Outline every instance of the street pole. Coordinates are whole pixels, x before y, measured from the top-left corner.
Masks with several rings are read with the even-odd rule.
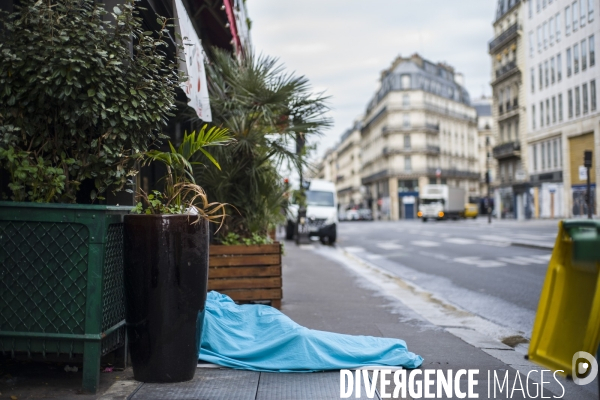
[[[304,194],[303,167],[302,166],[302,154],[305,144],[305,139],[303,133],[297,133],[296,140],[296,152],[298,156],[299,160],[299,190],[302,195]],[[300,237],[300,225],[303,220],[306,216],[306,209],[304,208],[304,204],[298,204],[297,219],[295,226],[295,239],[296,245],[300,245],[301,240]],[[304,198],[304,196],[301,197]]]
[[[485,177],[487,186],[487,206],[488,220],[488,224],[491,224],[492,220],[492,215],[491,200],[490,195],[491,197],[490,182],[490,177],[489,162],[490,156],[489,147],[490,143],[489,136],[486,136],[486,173]]]
[[[590,171],[592,164],[592,151],[586,150],[584,153],[584,167],[586,168],[587,176],[586,195],[586,199],[588,211],[588,219],[592,219],[592,209],[591,186],[591,182]]]

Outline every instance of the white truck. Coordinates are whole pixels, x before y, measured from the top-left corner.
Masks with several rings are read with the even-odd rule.
[[[323,243],[327,242],[331,244],[335,243],[337,236],[338,215],[336,189],[334,183],[329,181],[315,179],[308,182],[308,187],[305,193],[307,206],[306,215],[308,228],[311,236],[318,236]],[[286,239],[291,240],[294,238],[297,220],[298,206],[292,198],[292,204],[290,204],[288,211],[286,231]]]
[[[464,212],[466,193],[464,189],[455,187],[451,187],[447,185],[426,185],[419,197],[418,217],[424,222],[430,219],[435,219],[439,220],[446,219],[457,219],[461,217]]]

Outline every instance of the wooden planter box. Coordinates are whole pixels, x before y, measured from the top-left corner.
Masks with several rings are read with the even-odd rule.
[[[235,245],[231,246],[217,245],[210,245],[209,269],[208,290],[214,290],[230,296],[235,302],[242,303],[265,301],[270,301],[271,306],[277,308],[281,307],[282,290],[281,247],[279,242],[266,245]]]

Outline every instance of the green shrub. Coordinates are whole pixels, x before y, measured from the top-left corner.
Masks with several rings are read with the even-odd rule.
[[[13,201],[74,202],[79,188],[85,179],[93,180],[95,188],[90,195],[92,201],[110,189],[120,189],[135,172],[135,158],[161,137],[161,129],[174,107],[175,90],[180,82],[174,58],[171,62],[165,52],[167,45],[163,38],[168,32],[168,19],[158,18],[159,32],[144,31],[133,0],[127,0],[113,10],[111,23],[102,3],[91,0],[23,0],[13,13],[2,15],[4,26],[0,38],[0,146],[4,151],[0,161],[11,176],[10,188]]]

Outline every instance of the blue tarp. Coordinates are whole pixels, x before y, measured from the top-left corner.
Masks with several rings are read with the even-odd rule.
[[[309,329],[299,325],[276,309],[268,306],[260,305],[237,305],[226,295],[211,291],[207,296],[199,356],[200,360],[232,368],[259,371],[306,372],[328,370],[348,369],[366,366],[400,366],[408,368],[418,368],[422,363],[424,358],[408,351],[405,341],[397,339],[347,335]]]

